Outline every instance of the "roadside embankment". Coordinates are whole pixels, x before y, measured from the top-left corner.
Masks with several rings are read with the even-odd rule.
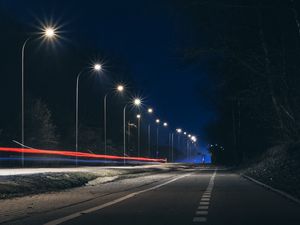
[[[298,198],[300,198],[300,143],[296,143],[294,144],[277,146],[270,149],[264,154],[259,158],[250,164],[247,168],[242,170],[242,174],[244,174],[270,186],[274,188],[278,189]]]
[[[28,169],[0,169],[0,199],[6,198],[17,197],[47,192],[57,191],[86,185],[96,185],[116,181],[114,180],[126,179],[153,173],[160,173],[169,172],[173,170],[178,170],[182,168],[186,169],[190,166],[181,165],[162,164],[158,165],[154,165],[119,167],[90,167],[68,168],[50,168]]]

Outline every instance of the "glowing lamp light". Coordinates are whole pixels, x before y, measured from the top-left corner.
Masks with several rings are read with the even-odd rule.
[[[153,109],[152,108],[148,108],[148,113],[151,113],[149,114],[153,113]]]
[[[138,113],[136,117],[139,119],[141,118],[141,115],[139,114]]]
[[[182,129],[178,128],[177,130],[176,128],[177,133],[182,133]]]
[[[167,127],[168,125],[165,121],[163,124],[164,127]]]
[[[188,134],[188,137],[191,138],[191,134]]]
[[[118,85],[116,89],[117,89],[118,92],[123,92],[124,90],[124,86],[122,85]]]
[[[141,100],[139,98],[135,98],[133,102],[134,105],[136,106],[140,106],[141,104]]]
[[[44,35],[48,38],[53,38],[55,35],[55,30],[53,28],[49,27],[47,28],[45,28],[44,33]]]
[[[100,71],[102,68],[101,64],[95,64],[94,67],[95,72],[96,71]]]
[[[158,119],[156,119],[156,123],[159,124],[160,122],[160,120]]]
[[[191,139],[193,142],[196,142],[197,140],[198,139],[194,136],[192,136]]]
[[[187,135],[187,132],[184,132],[184,135]]]

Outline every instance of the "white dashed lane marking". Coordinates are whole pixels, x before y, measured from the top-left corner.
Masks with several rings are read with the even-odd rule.
[[[208,209],[208,206],[199,206],[198,208],[199,210],[203,210]]]
[[[194,217],[193,222],[206,222],[207,221],[206,217]]]
[[[200,201],[199,205],[195,214],[196,214],[194,218],[193,217],[193,222],[199,223],[208,221],[207,220],[208,210],[210,202],[211,193],[214,185],[214,181],[216,174],[216,169],[210,180],[208,186],[206,190],[203,194]]]
[[[200,205],[209,205],[209,202],[200,202],[199,206]]]
[[[208,215],[208,211],[196,211],[196,215]]]

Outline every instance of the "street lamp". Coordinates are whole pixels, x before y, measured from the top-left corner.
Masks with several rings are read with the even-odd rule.
[[[109,94],[108,92],[104,97],[104,146],[105,156],[107,153],[107,97]],[[116,86],[115,90],[119,93],[123,93],[125,88],[124,85],[120,84]],[[97,68],[101,70],[101,65],[99,64],[95,64],[94,68],[96,71],[96,67]]]
[[[75,111],[76,114],[75,118],[76,122],[75,131],[75,144],[76,154],[78,151],[78,112],[79,102],[78,98],[79,94],[79,80],[82,74],[86,69],[86,68],[82,70],[78,73],[76,80],[76,107]],[[101,66],[100,64],[94,64],[93,68],[95,72],[100,72],[102,67]],[[77,154],[76,155],[76,166],[78,165]]]
[[[140,114],[136,114],[138,115],[136,116],[138,120],[138,157],[140,157],[140,123],[141,115]]]
[[[171,137],[169,132],[168,137],[168,143],[169,147],[168,145],[169,150],[168,151],[168,156],[170,156],[170,145]],[[168,123],[166,122],[164,122],[163,125],[163,127],[167,128],[168,127]]]
[[[178,133],[177,138],[178,136],[177,143],[179,149],[180,147],[180,134],[182,133],[182,129],[181,128],[177,128],[176,131]]]
[[[151,125],[149,122],[147,129],[148,127],[147,131],[148,135],[147,133],[148,141],[148,155],[150,158],[151,152],[150,153],[151,149],[150,151],[151,145]],[[149,115],[153,114],[153,108],[148,108],[147,112],[149,113],[147,114],[151,114]]]
[[[158,157],[159,149],[159,129],[160,119],[156,119],[156,121],[155,121],[157,125],[156,134],[156,157]]]
[[[125,162],[126,150],[126,110],[129,103],[125,104],[125,105],[123,109],[123,154],[124,166],[126,162],[126,160]],[[139,107],[140,107],[142,103],[141,99],[139,98],[134,98],[130,103],[134,105],[132,106]]]
[[[171,136],[171,161],[174,162],[174,134],[172,131]]]
[[[25,90],[24,84],[25,82],[24,72],[25,64],[25,49],[27,44],[33,37],[34,36],[29,36],[24,42],[22,46],[21,55],[22,58],[21,63],[21,84],[22,88],[21,93],[21,135],[22,148],[25,144],[25,128],[24,130],[25,124],[25,102],[25,94],[24,96]],[[41,32],[41,36],[46,38],[49,39],[53,39],[56,35],[56,29],[52,27],[46,27],[47,28],[44,28],[42,34]],[[24,153],[22,150],[22,166],[24,166]]]

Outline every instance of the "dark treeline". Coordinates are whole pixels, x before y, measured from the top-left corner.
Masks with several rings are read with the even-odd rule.
[[[300,75],[299,59],[300,45],[300,8],[299,1],[289,0],[224,1],[220,0],[198,0],[194,1],[178,1],[178,9],[186,14],[193,25],[194,32],[198,32],[198,45],[189,47],[184,50],[184,56],[185,62],[191,64],[200,63],[204,60],[209,61],[211,78],[216,80],[215,89],[217,94],[209,99],[215,104],[219,114],[216,123],[207,128],[207,137],[210,142],[224,145],[226,150],[222,153],[215,153],[228,162],[239,163],[246,159],[260,154],[270,147],[275,145],[291,143],[299,141],[300,121]]]

